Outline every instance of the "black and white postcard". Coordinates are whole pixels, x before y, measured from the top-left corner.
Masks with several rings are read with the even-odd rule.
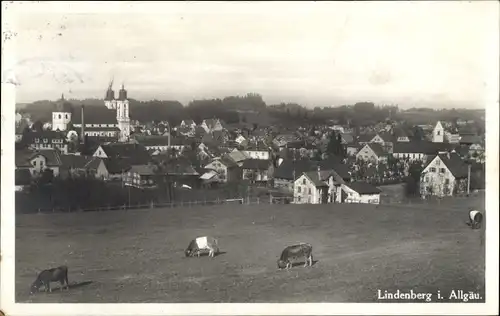
[[[495,1],[369,1],[363,2],[197,1],[134,2],[130,1],[13,1],[2,2],[1,175],[1,312],[6,315],[388,315],[423,314],[498,315],[498,239],[499,3]]]

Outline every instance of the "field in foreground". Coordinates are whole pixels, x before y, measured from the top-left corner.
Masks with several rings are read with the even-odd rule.
[[[91,213],[36,215],[17,215],[16,220],[16,302],[111,303],[232,302],[377,302],[377,290],[430,292],[435,294],[439,290],[446,296],[451,289],[478,292],[484,299],[484,247],[480,247],[479,232],[471,230],[464,224],[469,206],[481,207],[484,203],[482,198],[469,198],[449,205],[443,203],[438,207],[405,207],[362,205],[245,205]],[[70,291],[58,292],[59,284],[53,283],[54,292],[28,295],[29,287],[39,270],[65,263],[69,266]],[[303,268],[300,264],[289,271],[277,271],[276,259],[285,245],[301,241],[312,243],[315,263],[311,268]],[[183,251],[191,239],[201,235],[213,235],[219,238],[222,254],[214,258],[185,258]]]

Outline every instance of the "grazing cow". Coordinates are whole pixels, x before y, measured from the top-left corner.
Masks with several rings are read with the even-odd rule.
[[[288,246],[282,252],[280,257],[277,262],[278,266],[280,270],[284,268],[288,269],[288,268],[292,267],[291,259],[295,259],[299,258],[304,257],[305,261],[304,267],[311,266],[313,261],[312,249],[312,245],[307,243],[299,243],[299,244]]]
[[[480,228],[483,221],[483,214],[479,211],[475,210],[471,210],[469,213],[469,220],[467,223],[472,229],[476,229]]]
[[[208,250],[210,257],[215,257],[215,255],[219,253],[218,241],[214,238],[209,236],[205,236],[201,237],[198,237],[192,240],[185,251],[185,257],[191,257],[195,255],[199,257],[201,252]]]
[[[52,292],[50,285],[51,282],[60,282],[61,284],[60,290],[62,291],[63,287],[69,290],[68,271],[67,266],[60,266],[60,267],[44,270],[40,272],[36,279],[31,286],[30,294],[35,294],[33,293],[37,292],[43,285],[46,291]]]

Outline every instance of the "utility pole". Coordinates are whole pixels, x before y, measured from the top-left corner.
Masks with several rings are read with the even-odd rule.
[[[468,168],[468,174],[467,189],[467,195],[471,194],[470,193],[470,182],[471,168],[471,164],[469,161]]]

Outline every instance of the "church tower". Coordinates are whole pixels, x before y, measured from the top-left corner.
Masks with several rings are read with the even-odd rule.
[[[127,92],[122,83],[122,87],[119,91],[119,96],[116,101],[117,117],[118,126],[120,130],[120,141],[124,142],[129,140],[130,134],[130,128],[129,105],[129,101],[127,97]]]
[[[443,143],[444,141],[444,129],[440,121],[438,121],[433,131],[432,140],[432,142],[437,143]]]
[[[56,106],[56,110],[52,114],[52,131],[66,131],[69,123],[71,122],[72,110],[71,103],[65,100],[63,93],[61,99],[57,102]]]
[[[117,108],[116,103],[114,91],[113,89],[112,91],[113,79],[110,83],[106,92],[105,99],[104,98],[105,106],[109,109],[115,109]]]

